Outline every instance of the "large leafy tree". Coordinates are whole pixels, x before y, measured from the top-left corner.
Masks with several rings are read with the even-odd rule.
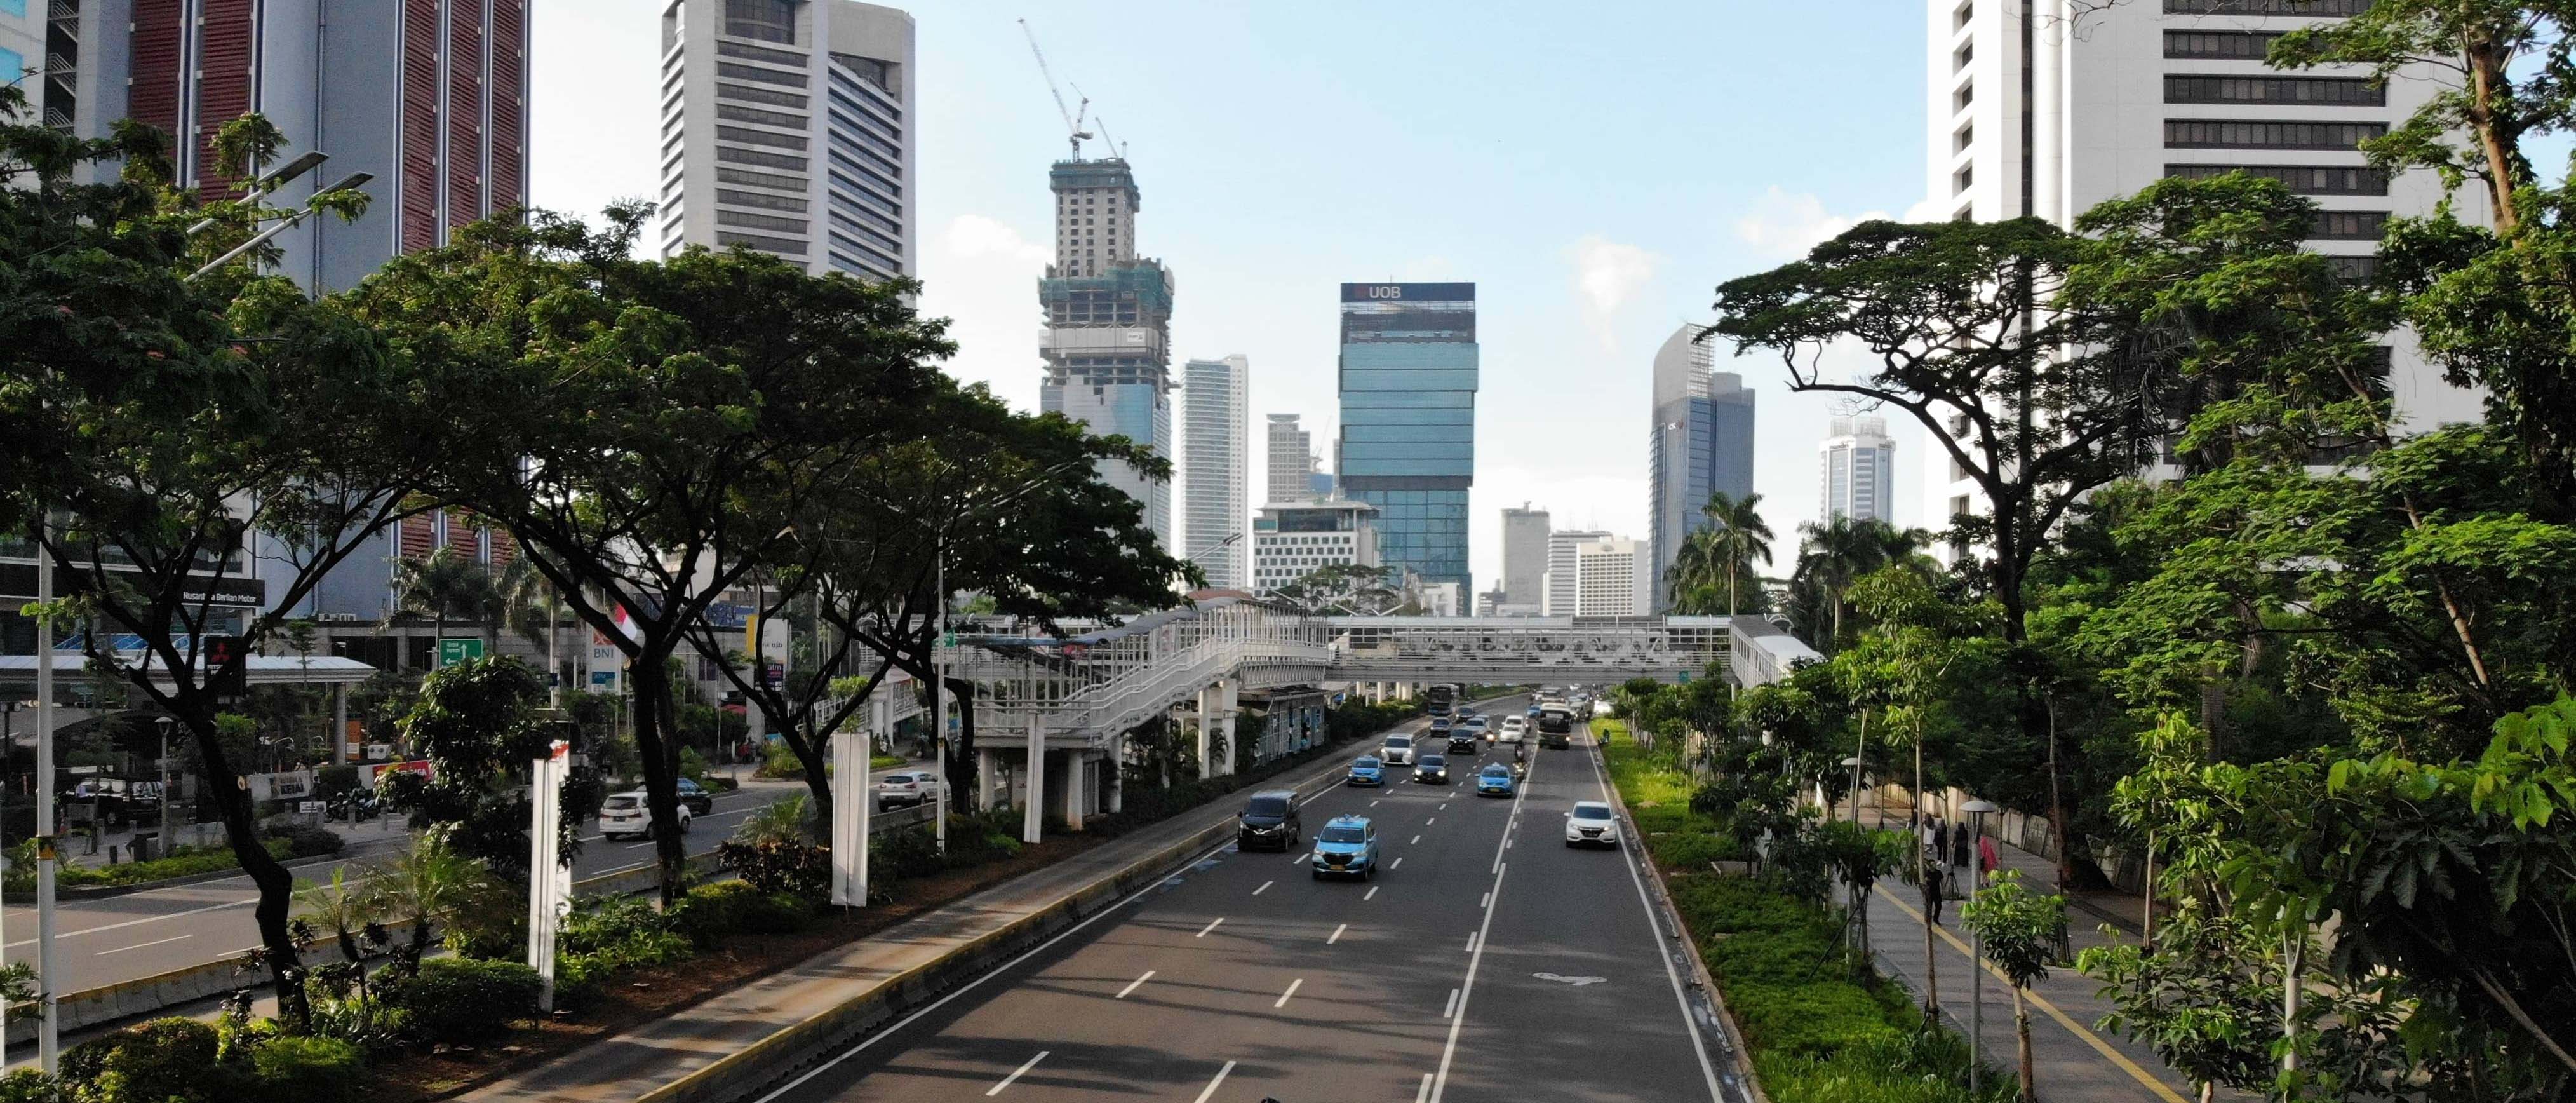
[[[74,139],[26,118],[20,89],[0,86],[0,359],[0,493],[11,531],[27,535],[65,580],[58,615],[75,615],[141,640],[141,653],[103,650],[106,633],[84,633],[90,661],[186,730],[232,852],[260,894],[252,915],[285,1018],[303,1021],[301,952],[287,922],[294,880],[264,846],[247,788],[232,781],[245,770],[218,723],[229,703],[204,651],[214,635],[272,638],[316,585],[378,529],[404,515],[455,409],[441,364],[406,364],[332,302],[312,302],[288,280],[256,274],[257,249],[222,268],[207,264],[283,212],[232,199],[196,207],[194,196],[169,189],[161,135],[127,122],[102,139]],[[225,126],[216,143],[220,170],[248,184],[283,146],[275,129],[253,115]],[[350,214],[365,198],[345,190],[316,200],[318,208]],[[238,588],[257,554],[260,601],[243,602]],[[81,184],[84,169],[121,161],[120,176]]]
[[[484,223],[459,233],[451,245],[398,258],[352,295],[359,315],[384,328],[408,357],[466,364],[476,379],[474,445],[442,467],[434,493],[511,530],[530,562],[581,620],[621,649],[637,702],[635,725],[665,902],[679,895],[683,855],[676,819],[679,740],[670,661],[712,604],[757,565],[775,560],[810,503],[842,483],[868,453],[918,434],[918,414],[953,387],[931,362],[953,350],[939,323],[920,320],[906,300],[915,285],[808,276],[799,266],[749,251],[691,251],[664,262],[633,259],[633,244],[649,207],[614,206],[599,229],[540,213],[518,223]]]

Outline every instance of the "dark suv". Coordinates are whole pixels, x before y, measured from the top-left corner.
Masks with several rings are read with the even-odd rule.
[[[1294,792],[1289,790],[1270,790],[1255,793],[1248,799],[1245,809],[1238,817],[1238,850],[1272,848],[1285,852],[1302,840],[1302,827]]]

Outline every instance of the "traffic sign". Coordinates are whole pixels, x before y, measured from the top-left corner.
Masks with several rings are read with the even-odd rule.
[[[485,654],[485,641],[478,637],[442,638],[438,640],[438,666],[444,667],[483,658]]]

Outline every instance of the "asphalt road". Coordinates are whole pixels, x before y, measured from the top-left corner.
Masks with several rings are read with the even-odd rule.
[[[57,953],[61,992],[79,991],[232,957],[259,942],[251,911],[258,895],[245,874],[226,878],[117,896],[63,901],[57,908]],[[745,779],[741,791],[716,796],[713,814],[697,818],[685,840],[691,854],[713,850],[746,814],[787,794],[804,790],[801,782]],[[292,871],[302,881],[328,882],[335,868],[348,867],[353,878],[367,861],[390,856],[408,835],[377,820],[358,825],[333,824],[354,846],[394,839],[393,845],[371,846],[342,861],[297,867]],[[641,867],[652,862],[651,842],[638,839],[610,841],[587,832],[573,872],[577,880]],[[5,908],[5,961],[35,963],[36,908],[14,904]]]
[[[1478,798],[1465,779],[1482,760],[1468,758],[1459,784],[1334,789],[1309,800],[1302,813],[1308,840],[1333,816],[1352,812],[1375,819],[1387,866],[1373,883],[1312,880],[1301,846],[1288,855],[1222,850],[981,981],[865,1040],[760,1103],[951,1100],[1363,1101],[1720,1100],[1715,1078],[1629,853],[1564,847],[1563,818],[1576,799],[1605,799],[1606,788],[1591,749],[1535,752],[1528,782],[1518,799]]]

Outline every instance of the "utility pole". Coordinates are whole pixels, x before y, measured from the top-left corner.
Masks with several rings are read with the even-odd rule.
[[[53,563],[46,541],[50,534],[50,518],[40,514],[36,553],[38,617],[37,648],[37,699],[36,804],[38,935],[38,1034],[40,1067],[48,1076],[58,1073],[59,1051],[55,991],[56,868],[54,758],[54,652],[52,604],[55,599]]]

